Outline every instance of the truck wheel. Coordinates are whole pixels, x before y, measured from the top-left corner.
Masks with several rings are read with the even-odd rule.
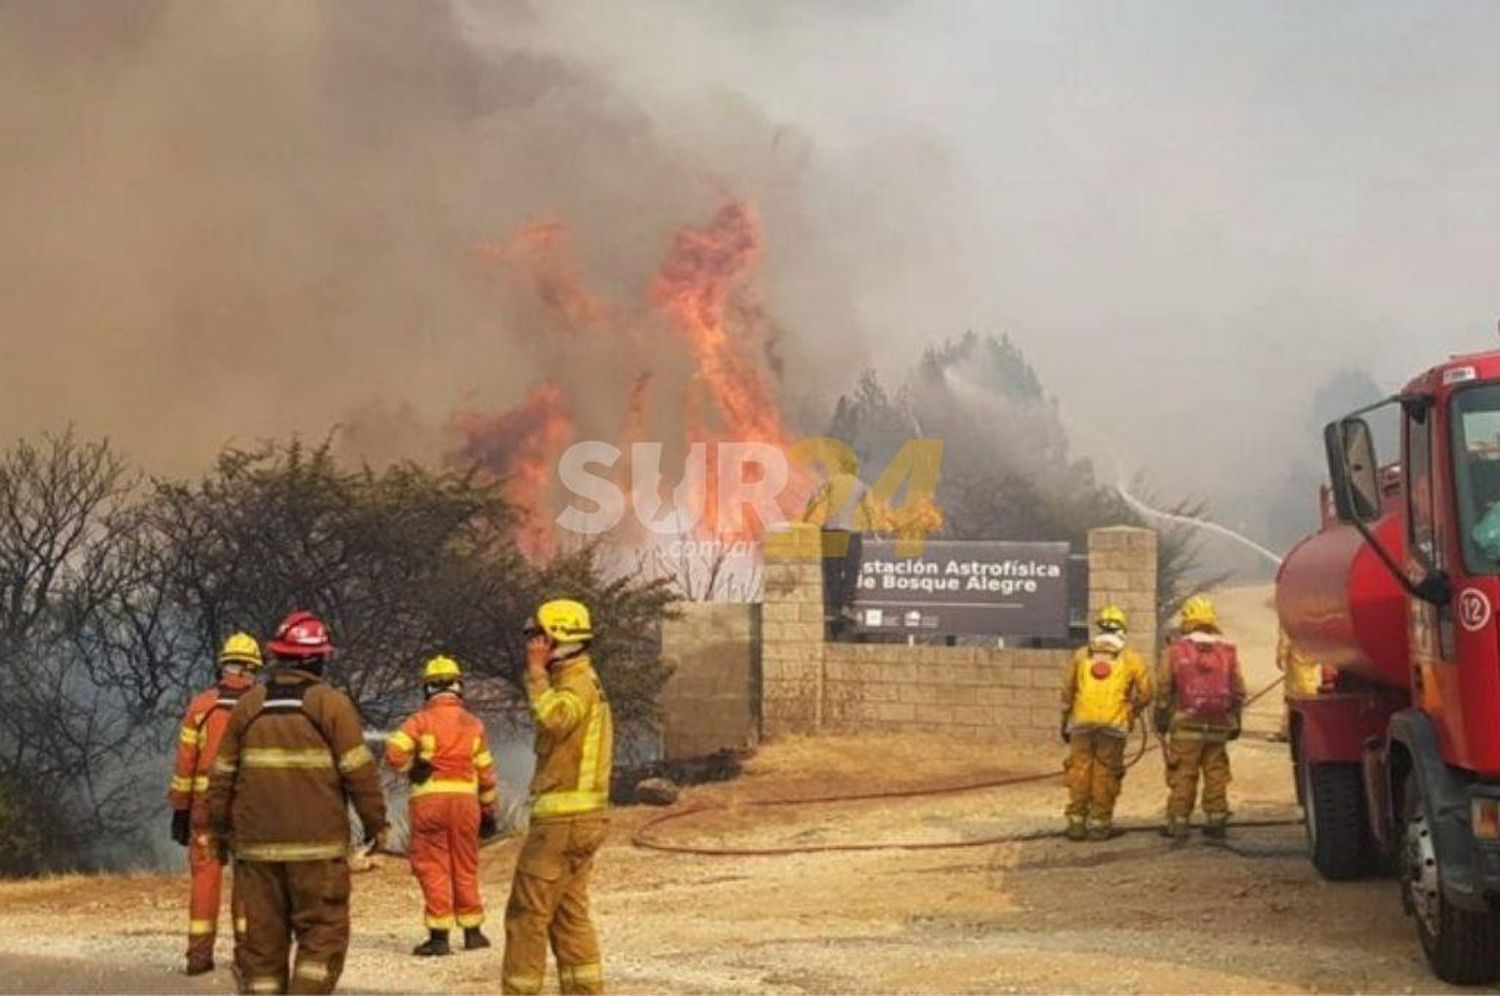
[[[1298,769],[1303,798],[1304,818],[1311,860],[1321,875],[1330,880],[1352,880],[1371,874],[1376,868],[1375,851],[1369,832],[1362,772],[1358,765],[1346,763],[1313,764],[1299,758]]]
[[[1407,782],[1402,861],[1402,885],[1405,904],[1415,917],[1420,940],[1430,968],[1442,981],[1459,985],[1486,984],[1500,978],[1500,914],[1466,911],[1453,907],[1441,893],[1441,872],[1432,831],[1421,803],[1420,788],[1412,776]]]

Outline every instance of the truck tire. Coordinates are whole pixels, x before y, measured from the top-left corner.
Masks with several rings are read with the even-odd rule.
[[[1403,829],[1402,882],[1405,903],[1416,919],[1419,938],[1431,970],[1443,981],[1457,985],[1489,984],[1500,978],[1500,913],[1472,912],[1453,907],[1443,895],[1441,885],[1441,864],[1436,853],[1435,840],[1427,820],[1416,778],[1408,775]]]
[[[1344,763],[1313,764],[1299,758],[1298,769],[1303,798],[1304,820],[1312,863],[1324,878],[1336,881],[1353,880],[1372,874],[1377,868],[1375,848],[1369,829],[1362,773],[1358,764]]]

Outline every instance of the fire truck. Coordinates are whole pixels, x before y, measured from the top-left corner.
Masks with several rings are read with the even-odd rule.
[[[1482,984],[1500,979],[1500,634],[1494,612],[1500,600],[1500,352],[1455,357],[1417,377],[1392,398],[1336,419],[1324,431],[1329,470],[1322,527],[1290,550],[1277,576],[1276,604],[1281,625],[1297,650],[1324,665],[1323,687],[1288,699],[1290,744],[1312,863],[1327,879],[1344,880],[1379,874],[1393,875],[1434,974],[1453,984]],[[1393,415],[1399,422],[1399,453],[1377,454],[1376,419]]]

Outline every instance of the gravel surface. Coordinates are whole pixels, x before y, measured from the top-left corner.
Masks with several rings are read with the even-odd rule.
[[[1070,844],[1059,838],[963,849],[756,857],[699,857],[639,851],[627,842],[634,829],[661,809],[617,810],[613,839],[601,856],[594,892],[611,989],[624,992],[1090,992],[1124,993],[1277,992],[1431,992],[1444,988],[1428,973],[1392,881],[1325,884],[1307,864],[1298,827],[1236,830],[1229,850],[1195,840],[1177,848],[1151,833],[1133,833],[1103,844]],[[1058,828],[1063,797],[1060,781],[920,798],[768,809],[739,805],[749,800],[963,783],[1009,773],[1061,770],[1061,744],[981,746],[937,738],[883,736],[784,740],[766,747],[739,781],[687,790],[683,803],[727,806],[660,828],[673,841],[743,847],[907,839],[937,841]],[[0,885],[0,989],[7,991],[225,991],[229,973],[192,981],[179,976],[186,881],[173,875],[59,878]],[[493,951],[420,961],[408,953],[422,935],[419,893],[403,861],[391,858],[355,879],[354,938],[342,990],[378,992],[497,992],[503,906],[517,845],[510,840],[484,850],[482,876],[495,917]],[[1253,730],[1273,730],[1279,717],[1274,694],[1245,739],[1233,745],[1236,781],[1231,794],[1240,818],[1297,817],[1286,747],[1257,738]],[[1252,590],[1220,599],[1231,628],[1266,633],[1242,642],[1252,688],[1275,673],[1267,657],[1275,636],[1265,595]],[[1155,827],[1165,792],[1158,753],[1149,753],[1127,776],[1118,819],[1126,826]]]

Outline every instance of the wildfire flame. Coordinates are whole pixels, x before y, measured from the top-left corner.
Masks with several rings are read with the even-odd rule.
[[[541,559],[554,553],[552,475],[563,450],[579,436],[571,413],[589,408],[580,392],[622,391],[620,423],[582,436],[615,440],[626,453],[632,441],[648,439],[652,395],[667,372],[652,365],[651,354],[677,355],[685,339],[693,365],[690,382],[665,385],[681,394],[680,443],[738,441],[784,445],[790,441],[773,392],[774,365],[769,356],[762,312],[749,298],[750,282],[762,248],[754,213],[743,203],[722,205],[706,225],[679,228],[643,297],[651,310],[642,317],[612,305],[585,287],[573,260],[569,228],[556,221],[528,224],[500,245],[478,246],[479,255],[509,271],[575,335],[629,338],[656,336],[633,352],[636,368],[610,369],[606,361],[588,376],[558,377],[534,389],[516,409],[494,416],[467,410],[454,415],[452,427],[459,440],[452,459],[477,466],[505,481],[507,495],[526,515],[520,544],[528,556]],[[757,537],[764,523],[720,524],[711,486],[701,498],[705,509],[698,534],[733,539]]]
[[[563,317],[569,329],[578,332],[601,325],[608,319],[608,304],[587,290],[578,274],[571,252],[571,233],[565,225],[555,220],[527,224],[515,232],[504,245],[484,243],[476,248],[482,258],[524,278],[537,299]]]
[[[721,208],[704,228],[685,227],[677,232],[670,251],[649,289],[649,297],[668,315],[688,341],[697,364],[697,372],[722,416],[729,439],[785,443],[785,429],[760,367],[744,350],[744,328],[730,329],[726,314],[732,295],[754,265],[761,249],[757,227],[748,206],[734,202]]]
[[[451,427],[461,442],[450,459],[466,465],[477,465],[501,478],[506,496],[522,514],[517,541],[524,555],[534,560],[546,560],[557,552],[550,514],[545,511],[551,475],[557,457],[574,433],[561,388],[550,382],[533,389],[522,404],[496,416],[465,410],[454,413]]]

